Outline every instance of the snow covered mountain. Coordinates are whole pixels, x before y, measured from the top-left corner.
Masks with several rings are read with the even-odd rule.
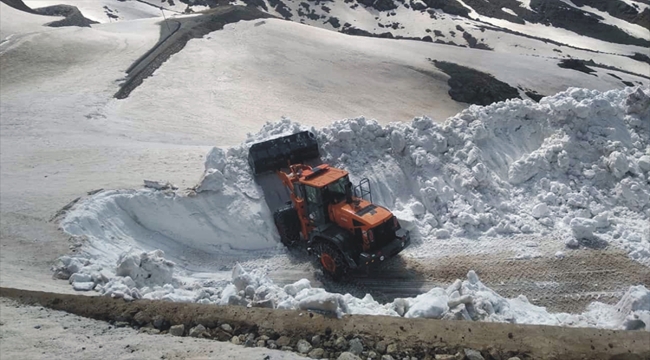
[[[2,227],[15,251],[2,256],[3,285],[31,284],[34,277],[49,277],[49,260],[68,251],[69,243],[42,229],[61,206],[89,191],[96,195],[79,202],[63,224],[67,232],[85,240],[72,246],[92,262],[72,282],[89,289],[115,275],[115,264],[129,245],[140,251],[163,249],[176,265],[174,276],[194,275],[198,266],[212,282],[219,267],[247,259],[243,266],[262,267],[258,250],[272,255],[264,261],[268,269],[286,268],[290,261],[278,244],[264,199],[246,169],[246,143],[302,128],[318,133],[330,162],[372,179],[380,199],[421,234],[419,246],[404,254],[410,261],[467,258],[480,254],[500,262],[570,258],[570,247],[602,247],[604,242],[647,269],[648,257],[648,91],[648,1],[412,1],[380,0],[371,2],[262,0],[241,7],[209,1],[149,0],[2,0],[0,7],[0,98]],[[202,172],[204,159],[211,184],[203,195],[134,189],[146,178],[162,178],[189,189]],[[620,298],[636,280],[630,276],[612,287],[575,289],[571,283],[564,295],[604,294]],[[177,294],[200,301],[182,287],[152,291],[152,299]],[[119,276],[106,291],[134,290]],[[35,265],[27,269],[11,254],[28,253]],[[38,250],[30,244],[51,240],[59,247]],[[106,279],[94,276],[100,267],[109,273]],[[76,256],[64,266],[81,268]],[[563,323],[552,316],[541,323]],[[624,327],[621,318],[607,326]],[[154,253],[154,262],[169,266]]]

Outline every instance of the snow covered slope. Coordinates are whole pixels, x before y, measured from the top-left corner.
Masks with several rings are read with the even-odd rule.
[[[12,35],[43,31],[48,29],[42,25],[55,21],[63,19],[62,17],[54,17],[32,14],[18,10],[3,3],[0,3],[0,44],[5,41]]]
[[[61,4],[76,6],[87,18],[102,23],[107,23],[119,21],[162,17],[164,12],[165,17],[170,17],[184,13],[188,6],[179,2],[174,5],[167,3],[163,3],[159,0],[142,1],[134,0],[29,0],[25,0],[24,3],[33,9],[38,8]],[[201,6],[194,7],[190,6],[189,8],[199,11],[206,8]]]
[[[255,132],[265,121],[275,121],[284,116],[310,125],[325,126],[336,119],[362,115],[386,124],[392,121],[410,121],[413,117],[426,115],[440,122],[468,106],[450,99],[448,77],[429,60],[449,61],[491,74],[514,87],[533,90],[543,95],[554,94],[574,85],[603,91],[626,86],[615,75],[634,84],[650,83],[647,79],[611,70],[595,68],[595,75],[557,67],[557,60],[518,54],[487,51],[414,41],[402,41],[350,36],[286,21],[270,19],[232,24],[201,39],[192,39],[180,53],[174,55],[126,99],[113,102],[104,114],[110,121],[112,130],[148,139],[158,139],[162,128],[175,126],[179,121],[186,125],[179,133],[164,135],[164,141],[189,141],[201,144],[235,145],[248,132]],[[178,101],[190,98],[194,101]]]
[[[270,0],[250,1],[240,0],[240,2],[259,7],[288,20],[348,33],[396,37],[413,37],[427,41],[452,42],[457,45],[475,47],[465,36],[470,35],[491,48],[503,47],[502,38],[510,43],[517,43],[519,48],[512,45],[508,52],[522,53],[537,56],[560,56],[551,49],[561,50],[562,54],[585,59],[593,58],[595,52],[613,53],[631,55],[636,52],[646,54],[650,39],[650,9],[645,9],[643,4],[629,5],[619,0],[605,2],[597,0],[584,0],[576,1],[581,7],[567,1],[554,0],[545,2],[537,0],[520,2],[513,0],[486,1],[480,0],[457,1],[369,0],[330,1]],[[577,53],[561,44],[592,51]],[[612,66],[617,66],[616,62],[606,62]]]

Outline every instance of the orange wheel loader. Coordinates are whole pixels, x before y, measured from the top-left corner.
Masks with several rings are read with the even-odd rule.
[[[252,170],[255,175],[276,171],[283,184],[289,191],[290,201],[274,211],[274,220],[282,242],[288,247],[306,241],[308,252],[317,256],[325,272],[337,281],[351,270],[362,269],[369,270],[372,266],[383,262],[399,253],[410,244],[410,233],[401,228],[397,218],[386,208],[373,203],[368,178],[363,179],[356,187],[352,185],[347,171],[322,164],[313,167],[303,163],[320,157],[318,143],[313,133],[306,131],[254,144],[250,147],[248,160]]]

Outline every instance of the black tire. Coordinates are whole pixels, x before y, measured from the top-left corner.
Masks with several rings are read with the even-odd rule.
[[[323,241],[318,243],[315,249],[321,266],[324,272],[330,276],[336,281],[340,280],[349,271],[349,266],[342,253],[335,245],[328,241]]]
[[[277,209],[274,213],[274,221],[283,244],[289,247],[300,241],[300,233],[301,227],[297,212],[291,205],[290,205]]]

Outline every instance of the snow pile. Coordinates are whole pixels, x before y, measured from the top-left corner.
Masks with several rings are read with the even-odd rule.
[[[415,250],[424,257],[438,240],[451,237],[477,239],[523,234],[548,235],[549,241],[563,236],[568,247],[584,246],[597,248],[611,244],[626,250],[632,258],[650,265],[650,90],[629,88],[605,93],[575,88],[537,102],[516,100],[483,107],[473,106],[440,125],[427,118],[415,118],[411,124],[397,123],[382,127],[374,121],[361,118],[342,120],[320,130],[311,128],[319,140],[324,161],[349,170],[354,181],[367,176],[371,182],[374,201],[393,209],[404,226],[412,230]],[[369,295],[361,299],[312,288],[306,280],[279,289],[257,269],[249,273],[236,266],[231,281],[179,281],[178,276],[190,276],[202,266],[214,270],[214,265],[201,260],[237,251],[248,253],[280,247],[268,204],[286,196],[280,183],[277,189],[263,189],[253,180],[247,161],[248,147],[255,142],[307,129],[287,119],[265,125],[258,134],[250,134],[244,144],[226,149],[214,148],[208,154],[200,183],[193,190],[153,189],[102,191],[77,203],[60,224],[67,233],[87,238],[77,258],[62,257],[55,270],[58,277],[68,278],[76,290],[96,290],[111,296],[294,309],[309,309],[340,314],[380,314],[402,316],[635,328],[647,323],[647,288],[631,289],[618,310],[596,302],[584,315],[552,314],[527,302],[526,298],[504,299],[482,284],[473,273],[447,289],[437,288],[417,297],[380,305]],[[163,259],[161,249],[175,264]]]
[[[152,189],[103,191],[82,202],[63,219],[61,227],[70,234],[87,236],[92,246],[84,249],[94,259],[106,257],[104,264],[117,261],[117,256],[132,246],[150,251],[159,248],[172,255],[180,254],[189,248],[211,254],[227,251],[231,249],[256,250],[277,246],[270,212],[263,201],[261,192],[253,185],[249,174],[240,184],[231,182],[218,188],[212,181],[209,194],[205,194],[207,181],[197,188],[197,192],[184,193],[171,191],[157,191]],[[230,172],[230,176],[239,176]]]
[[[115,272],[117,276],[130,277],[134,282],[136,286],[141,287],[148,285],[164,285],[172,282],[173,272],[175,264],[172,262],[164,259],[164,253],[159,250],[149,253],[127,253],[120,257],[118,261],[117,267]]]
[[[473,106],[440,125],[427,118],[415,118],[411,124],[394,124],[384,127],[363,118],[339,121],[317,133],[328,162],[346,168],[357,178],[370,177],[374,200],[395,210],[402,219],[410,221],[425,243],[433,238],[491,236],[528,233],[547,234],[553,232],[565,235],[567,241],[587,246],[608,242],[626,249],[632,258],[650,265],[650,100],[647,89],[629,89],[605,92],[574,89],[543,99],[539,104],[518,100],[503,102],[484,107]],[[290,128],[296,125],[286,122],[268,125],[263,131],[279,127]]]
[[[348,314],[380,315],[457,320],[503,322],[530,324],[583,326],[617,329],[641,329],[650,330],[650,290],[642,286],[632,286],[616,306],[597,303],[590,304],[586,312],[580,315],[549,313],[545,308],[533,305],[522,295],[513,299],[504,298],[482,283],[474,271],[469,271],[466,281],[457,280],[447,288],[435,288],[414,298],[400,298],[386,304],[381,304],[368,294],[363,298],[357,298],[349,294],[330,293],[320,288],[313,288],[308,280],[303,279],[283,287],[277,286],[261,270],[245,271],[239,264],[233,269],[231,280],[223,283],[196,282],[185,286],[173,274],[174,264],[164,259],[164,254],[160,250],[147,253],[124,253],[115,267],[116,276],[107,281],[92,264],[81,268],[68,268],[69,272],[78,269],[69,279],[75,285],[90,284],[85,290],[94,289],[103,295],[127,300],[144,299],[211,304],[313,311],[341,316]]]

